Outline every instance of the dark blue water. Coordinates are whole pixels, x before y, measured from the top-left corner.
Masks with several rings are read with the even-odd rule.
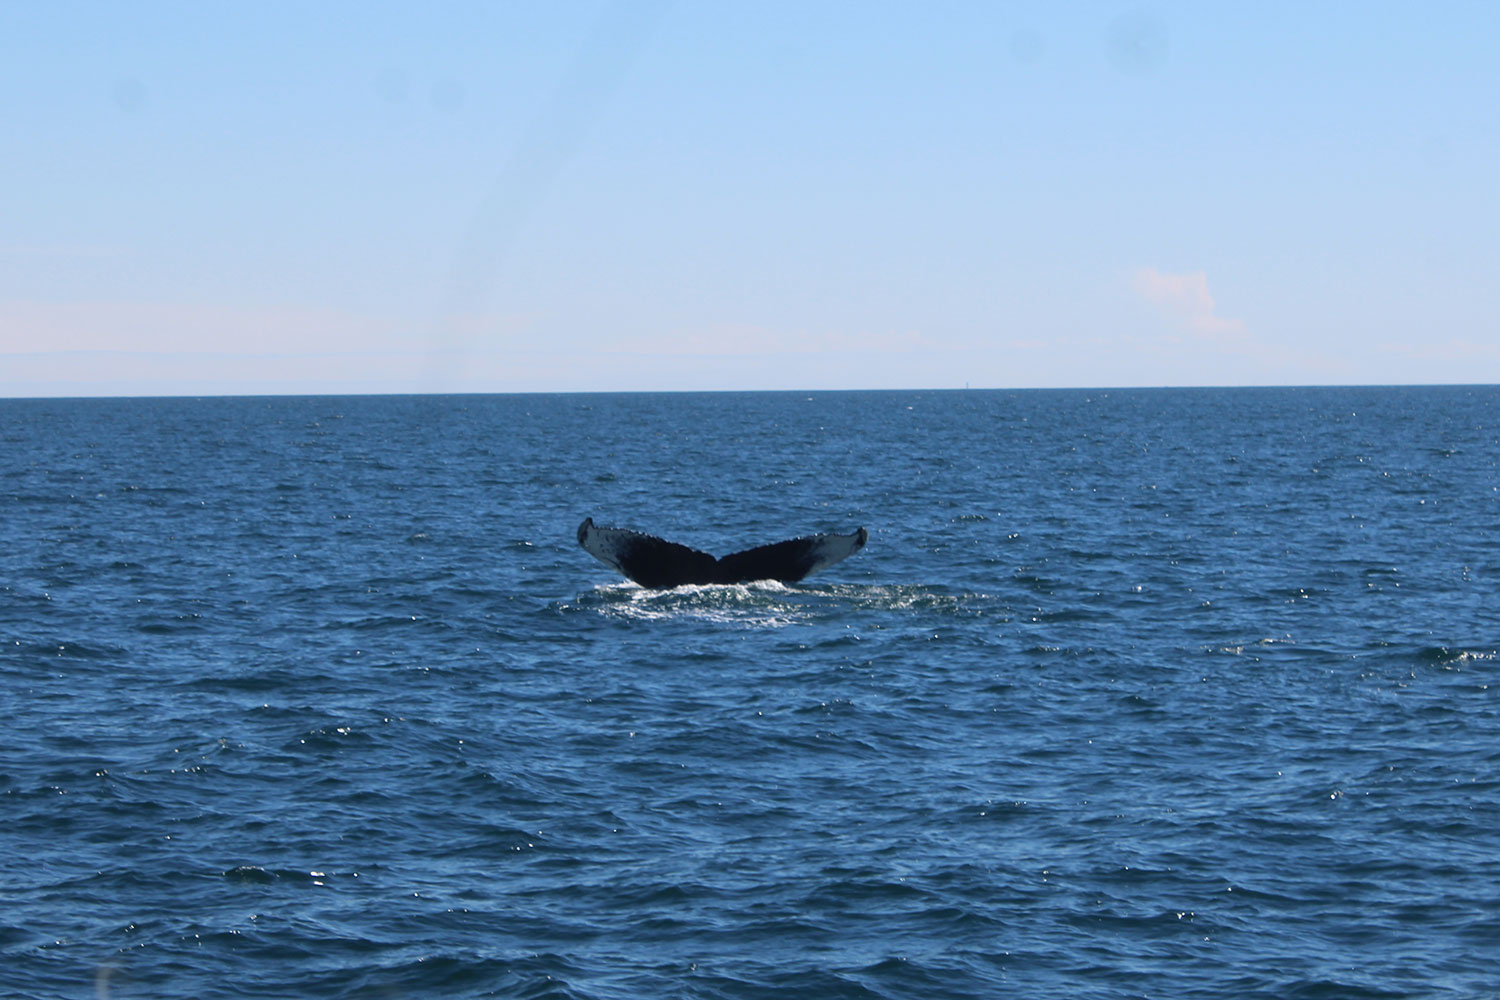
[[[1094,997],[1481,998],[1500,988],[1500,388],[1432,388],[0,401],[0,995],[8,997]],[[585,515],[721,552],[813,531],[871,529],[867,550],[805,583],[643,592],[578,549],[573,532]]]

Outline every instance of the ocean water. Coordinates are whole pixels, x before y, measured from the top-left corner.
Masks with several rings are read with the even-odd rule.
[[[1406,388],[158,399],[0,400],[0,997],[1060,998],[1482,998],[1500,991],[1500,388]],[[579,550],[573,534],[585,515],[722,553],[813,531],[870,529],[866,550],[804,583],[644,591]]]

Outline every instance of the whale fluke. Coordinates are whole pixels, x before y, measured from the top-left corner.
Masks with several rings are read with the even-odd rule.
[[[752,548],[719,558],[658,537],[629,530],[595,526],[590,516],[578,527],[578,543],[593,556],[645,588],[666,588],[694,584],[731,584],[765,580],[796,583],[811,574],[839,562],[864,548],[869,532],[862,527],[852,534],[817,534]]]

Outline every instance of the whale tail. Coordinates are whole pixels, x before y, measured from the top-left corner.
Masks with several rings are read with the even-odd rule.
[[[595,526],[590,516],[580,526],[577,533],[579,544],[594,557],[645,588],[667,588],[692,584],[728,584],[767,580],[793,583],[846,559],[867,545],[868,531],[862,527],[849,534],[817,534],[752,548],[719,558],[658,537],[629,530]]]

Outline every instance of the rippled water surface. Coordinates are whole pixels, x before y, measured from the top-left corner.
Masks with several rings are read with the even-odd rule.
[[[11,997],[1098,997],[1481,998],[1500,994],[1500,552],[1500,389],[1429,388],[0,401],[0,995]],[[721,553],[812,531],[870,528],[866,551],[806,582],[642,591],[578,549],[573,533],[585,515]]]

